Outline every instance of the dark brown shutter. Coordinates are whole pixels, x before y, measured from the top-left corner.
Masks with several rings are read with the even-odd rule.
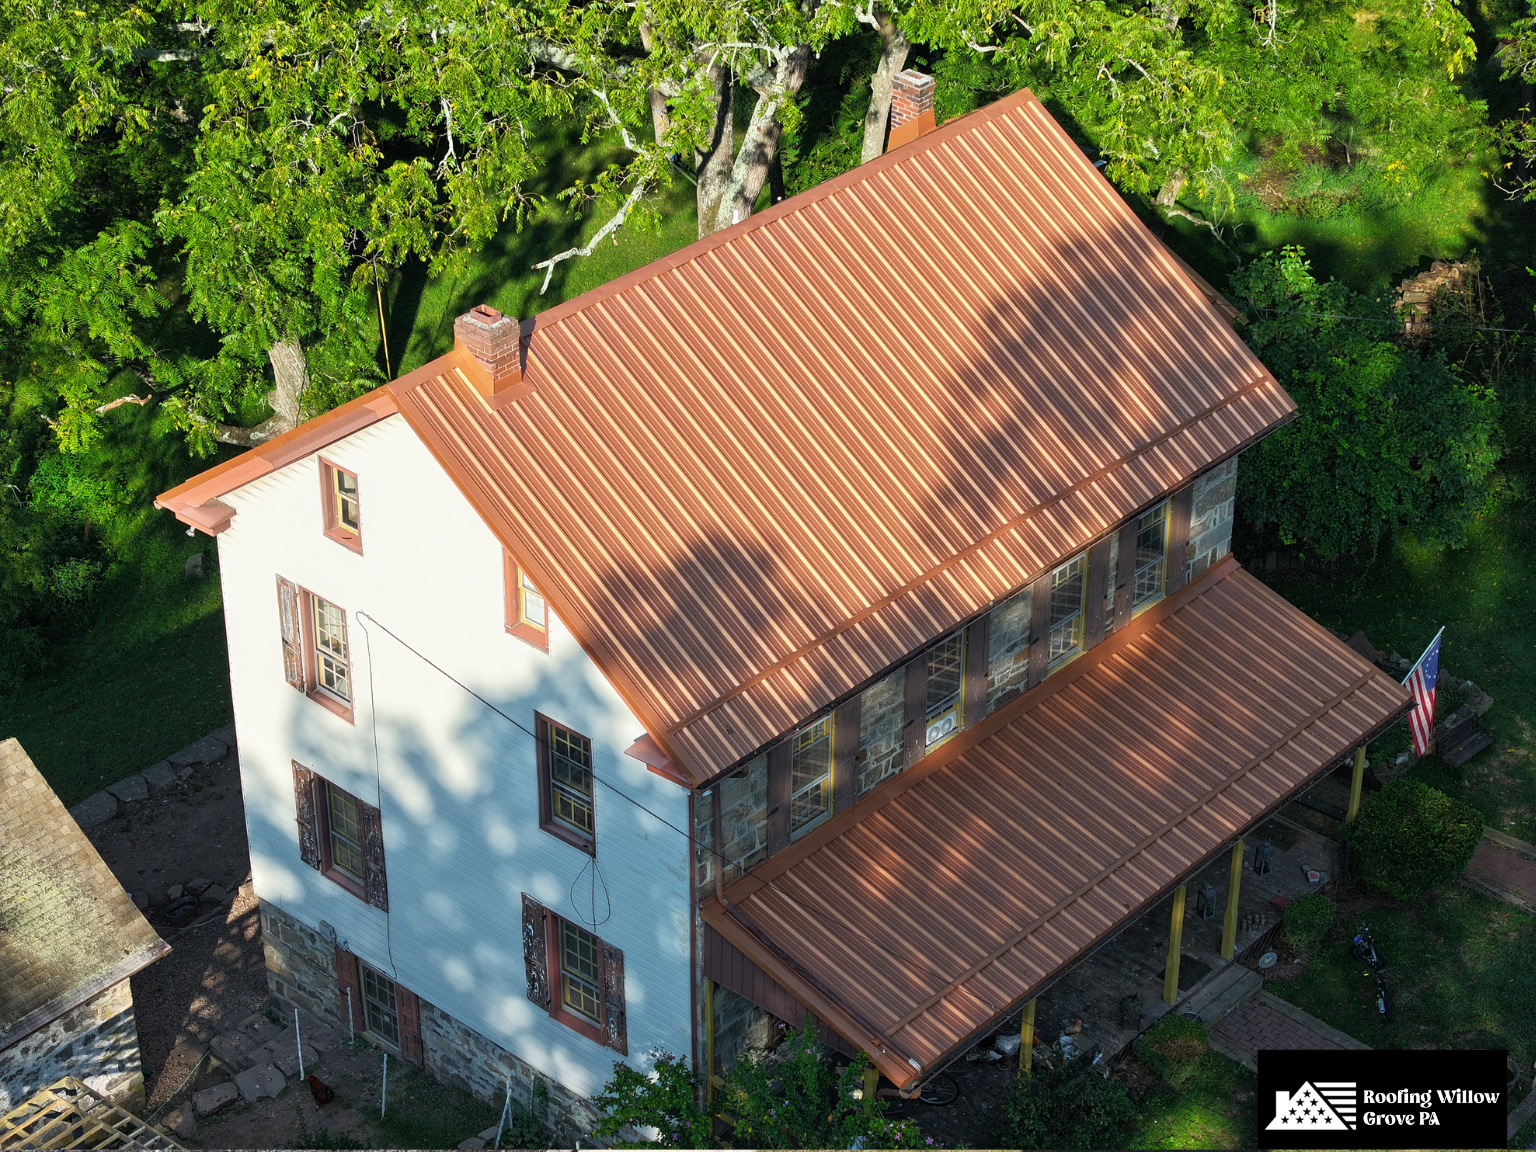
[[[278,575],[277,582],[285,676],[289,685],[302,692],[307,688],[303,657],[303,631],[300,610],[301,599],[298,585]]]
[[[337,944],[335,952],[336,966],[340,1003],[338,1015],[345,1018],[350,1004],[352,1015],[349,1026],[358,1031],[365,1029],[365,1022],[357,957]]]
[[[298,829],[299,853],[302,862],[316,869],[321,869],[321,857],[316,806],[316,774],[293,760],[295,806]]]
[[[1049,663],[1051,596],[1051,572],[1048,572],[1032,584],[1031,598],[1032,613],[1031,632],[1031,641],[1027,687],[1033,687],[1046,677]]]
[[[928,656],[926,652],[909,661],[905,669],[904,689],[903,768],[909,767],[922,757],[926,750],[926,717]]]
[[[365,803],[359,799],[357,803],[359,826],[365,865],[363,883],[367,903],[388,912],[388,898],[381,816],[379,809]]]
[[[1136,563],[1136,544],[1139,517],[1133,517],[1121,527],[1116,579],[1113,629],[1119,629],[1130,621],[1132,609]]]
[[[860,698],[855,696],[836,710],[834,724],[834,811],[844,811],[856,802],[858,771],[857,760],[860,741]]]
[[[606,1045],[623,1055],[627,1055],[627,1031],[624,988],[624,965],[622,949],[603,942],[601,972],[604,1001],[604,1029]]]
[[[419,999],[415,994],[397,983],[395,988],[401,1052],[406,1059],[419,1066],[424,1064],[423,1044],[421,1035]]]
[[[771,856],[789,845],[791,837],[792,736],[781,741],[767,752],[767,820],[768,852]]]
[[[988,653],[990,614],[981,617],[968,626],[966,633],[966,653],[963,724],[968,727],[986,716]]]
[[[1171,595],[1187,584],[1189,564],[1188,551],[1192,504],[1192,485],[1187,485],[1172,496],[1170,504],[1170,517],[1166,592]]]
[[[550,1006],[549,959],[547,941],[547,912],[543,906],[524,893],[522,897],[522,924],[527,992],[528,999],[547,1011]]]
[[[1108,580],[1109,555],[1111,543],[1110,537],[1104,537],[1089,550],[1087,582],[1087,609],[1085,635],[1085,650],[1092,647],[1102,639],[1105,633],[1105,602]]]

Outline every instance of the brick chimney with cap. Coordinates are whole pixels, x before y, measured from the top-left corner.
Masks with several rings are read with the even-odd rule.
[[[466,372],[484,398],[495,408],[515,398],[522,391],[512,392],[522,382],[521,329],[518,319],[505,315],[487,304],[480,304],[454,320],[455,348],[464,354]]]
[[[889,136],[886,151],[891,151],[933,130],[936,125],[934,107],[935,81],[933,77],[913,69],[907,69],[897,74],[892,83]]]

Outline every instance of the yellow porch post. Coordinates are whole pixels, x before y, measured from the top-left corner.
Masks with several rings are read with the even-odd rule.
[[[1163,998],[1164,1002],[1171,1005],[1176,1002],[1178,995],[1178,982],[1186,893],[1186,885],[1180,884],[1173,894],[1169,946],[1166,965]]]
[[[1352,822],[1358,815],[1360,806],[1364,771],[1366,760],[1366,748],[1363,744],[1355,753],[1349,802],[1345,817],[1345,822]]]
[[[1239,837],[1233,845],[1229,875],[1229,886],[1220,955],[1224,959],[1232,959],[1234,955],[1238,920],[1239,896],[1244,857],[1244,841]]]
[[[881,1074],[878,1068],[873,1066],[865,1071],[862,1082],[863,1100],[866,1105],[872,1105],[877,1098],[879,1082]]]
[[[1032,1075],[1032,1050],[1034,1039],[1036,1008],[1036,1001],[1032,999],[1024,1006],[1021,1026],[1020,1073],[1027,1078]]]
[[[705,1100],[706,1106],[712,1101],[714,1094],[715,1066],[715,1046],[714,981],[706,977],[704,982],[705,1016],[705,1047],[706,1065],[704,1081],[705,1085]]]

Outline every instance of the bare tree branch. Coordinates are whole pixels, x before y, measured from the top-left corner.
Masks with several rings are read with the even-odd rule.
[[[126,404],[143,405],[150,402],[150,397],[141,397],[131,394],[103,404],[95,409],[95,415],[102,415],[119,407]]]
[[[624,223],[627,216],[646,190],[646,184],[637,184],[617,213],[597,232],[586,246],[578,248],[572,248],[533,265],[535,269],[545,268],[546,275],[540,290],[542,296],[550,284],[555,264],[571,258],[590,256],[598,244]]]

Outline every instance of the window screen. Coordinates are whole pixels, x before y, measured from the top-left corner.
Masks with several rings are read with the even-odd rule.
[[[1051,578],[1049,629],[1049,660],[1053,663],[1081,651],[1084,635],[1083,611],[1086,586],[1086,556],[1081,555],[1056,569]]]
[[[925,694],[926,747],[938,743],[958,729],[962,704],[965,655],[965,632],[958,632],[941,641],[928,651]]]

